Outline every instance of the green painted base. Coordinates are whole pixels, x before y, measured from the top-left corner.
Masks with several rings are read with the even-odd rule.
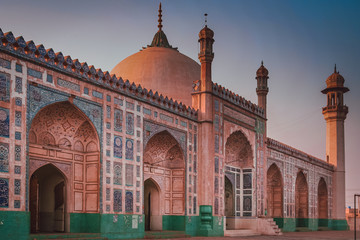
[[[329,220],[329,228],[331,228],[333,230],[349,230],[349,227],[346,219],[333,219]]]
[[[98,213],[70,213],[70,233],[96,233],[100,232],[100,214]]]
[[[144,236],[145,223],[144,222],[145,217],[142,215],[120,214],[101,214],[101,236],[110,239],[118,239],[139,238],[143,238]]]
[[[162,220],[162,226],[163,230],[181,231],[185,231],[185,224],[186,224],[185,220],[185,216],[171,215],[163,215]]]
[[[0,211],[0,238],[2,239],[13,240],[27,240],[29,236],[30,230],[30,216],[29,212],[19,211]]]

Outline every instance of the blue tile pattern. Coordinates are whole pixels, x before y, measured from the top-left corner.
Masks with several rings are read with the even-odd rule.
[[[110,188],[106,188],[106,201],[110,201]]]
[[[114,130],[120,132],[122,132],[122,126],[123,114],[122,110],[116,109],[114,111]]]
[[[21,180],[19,179],[15,179],[14,182],[14,194],[16,195],[20,195],[21,193]]]
[[[40,79],[42,79],[42,73],[36,70],[29,68],[27,70],[27,74],[30,76]]]
[[[118,158],[122,158],[122,138],[119,136],[114,136],[114,157]]]
[[[14,173],[17,174],[21,174],[21,166],[15,166],[14,169]]]
[[[133,184],[133,165],[129,164],[126,164],[125,167],[125,185],[128,186],[132,186]]]
[[[1,73],[0,71],[0,101],[9,102],[10,100],[10,76],[9,74]]]
[[[197,208],[197,198],[198,197],[194,196],[193,201],[193,214],[196,214],[197,210],[196,212]]]
[[[93,90],[92,93],[93,96],[100,99],[103,99],[103,93],[99,92],[95,90]]]
[[[219,173],[219,159],[216,155],[215,160],[215,173]]]
[[[7,143],[0,143],[0,172],[9,172],[9,144]]]
[[[89,95],[89,89],[86,87],[84,87],[84,94]]]
[[[116,185],[121,185],[122,183],[122,164],[117,162],[114,162],[113,167],[114,172],[113,175],[113,183]]]
[[[129,213],[133,212],[133,195],[132,191],[126,191],[125,200],[125,212]]]
[[[11,62],[2,58],[0,58],[0,67],[7,68],[7,69],[11,69]]]
[[[9,126],[10,120],[9,113],[9,109],[3,108],[0,107],[0,137],[9,137]]]
[[[14,200],[14,208],[20,208],[20,200]]]
[[[22,78],[18,77],[16,77],[15,82],[15,92],[20,93],[22,93]]]
[[[111,118],[111,106],[106,106],[106,116],[107,118]]]
[[[133,135],[134,135],[134,114],[132,113],[126,112],[126,134]]]
[[[9,180],[4,178],[0,178],[0,208],[8,208],[9,206]]]
[[[15,100],[15,105],[18,106],[22,106],[22,99],[18,97],[16,97]]]
[[[62,87],[70,89],[75,91],[80,92],[80,85],[77,84],[60,78],[58,78],[57,81],[57,85]]]
[[[49,74],[47,74],[47,82],[52,83],[53,83],[53,76]]]
[[[22,114],[21,111],[15,111],[15,126],[20,127],[21,127],[21,126],[22,116],[21,118]]]
[[[131,139],[126,139],[125,154],[125,158],[128,160],[133,160],[134,154],[134,141]]]
[[[21,145],[15,145],[15,160],[17,161],[21,161]]]
[[[21,140],[21,132],[15,132],[15,139],[17,140]]]
[[[122,210],[122,191],[117,189],[114,189],[114,193],[112,194],[114,194],[113,203],[113,211],[116,212],[121,212]]]

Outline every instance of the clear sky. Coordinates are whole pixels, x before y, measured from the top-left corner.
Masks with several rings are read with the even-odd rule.
[[[360,194],[360,157],[358,156],[360,139],[360,71],[360,0],[297,0],[269,0],[265,1],[253,0],[225,0],[221,1],[209,0],[162,0],[164,29],[171,45],[178,47],[180,52],[197,61],[198,47],[198,33],[204,25],[204,13],[208,13],[208,25],[215,33],[213,72],[213,81],[219,83],[251,101],[257,104],[255,73],[262,59],[269,71],[268,118],[268,136],[325,160],[325,131],[326,125],[321,112],[326,103],[326,98],[320,91],[326,87],[325,80],[332,73],[335,62],[345,79],[345,86],[350,87],[350,92],[345,94],[345,102],[349,107],[349,113],[345,123],[347,205],[352,205],[352,194],[356,192]],[[42,44],[47,48],[53,48],[55,52],[61,51],[65,55],[69,55],[105,71],[110,71],[117,63],[150,43],[157,30],[157,18],[158,0],[108,0],[98,1],[66,0],[58,1],[38,0],[34,1],[0,0],[0,27],[4,32],[12,31],[16,37],[22,35],[26,41],[34,40],[35,44]]]

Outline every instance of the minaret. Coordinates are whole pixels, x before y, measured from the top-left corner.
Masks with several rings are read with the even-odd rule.
[[[194,82],[194,91],[192,94],[192,99],[193,107],[198,108],[199,130],[199,142],[198,159],[199,169],[201,169],[198,174],[199,191],[198,195],[200,210],[199,208],[200,220],[200,230],[199,234],[203,236],[215,236],[214,230],[212,224],[212,208],[214,200],[214,155],[215,149],[214,144],[213,121],[213,103],[212,88],[211,65],[214,57],[213,48],[214,38],[213,40],[214,33],[211,29],[207,27],[207,23],[205,19],[205,26],[199,33],[200,51],[198,55],[201,65],[201,71],[200,80]]]
[[[265,117],[266,119],[267,107],[267,95],[269,90],[268,87],[267,81],[269,77],[268,76],[268,71],[264,66],[262,60],[260,68],[257,70],[256,75],[257,85],[256,92],[258,96],[258,106],[264,109]]]
[[[336,66],[335,64],[334,73],[328,77],[326,81],[327,87],[321,92],[327,95],[327,106],[323,108],[322,112],[326,121],[326,160],[335,166],[335,171],[333,175],[333,198],[332,196],[333,204],[331,217],[332,219],[332,225],[333,229],[346,229],[347,225],[345,215],[345,155],[344,132],[344,121],[346,118],[348,111],[348,107],[344,105],[343,94],[349,91],[348,87],[344,87],[344,78],[336,70]]]

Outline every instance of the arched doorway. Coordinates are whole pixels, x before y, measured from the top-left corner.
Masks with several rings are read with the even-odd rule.
[[[227,227],[231,228],[236,225],[236,218],[243,217],[248,217],[253,215],[253,178],[252,178],[254,166],[253,152],[251,145],[246,136],[240,131],[235,131],[227,139],[225,146],[225,189],[225,196],[231,204],[225,204],[225,216],[231,215],[235,217],[227,218]]]
[[[154,179],[159,185],[155,184],[152,180],[146,180],[144,183],[144,203],[149,202],[150,206],[147,210],[149,223],[145,221],[145,226],[148,226],[147,229],[154,230],[173,230],[168,228],[164,229],[162,225],[162,220],[164,215],[185,215],[185,160],[182,148],[176,139],[167,131],[162,131],[152,136],[147,143],[144,152],[144,179]],[[160,197],[160,203],[158,208],[154,205],[155,203],[154,199],[158,193]],[[160,220],[155,222],[155,218]],[[156,217],[155,214],[159,214]],[[171,224],[166,225],[171,226]]]
[[[272,164],[269,168],[267,172],[267,202],[268,216],[274,218],[282,218],[283,216],[283,182],[281,173],[279,169],[276,164]]]
[[[327,227],[328,225],[328,195],[327,186],[325,181],[324,178],[320,178],[320,180],[318,186],[318,226],[323,227]]]
[[[296,227],[307,227],[308,225],[308,187],[306,178],[303,172],[299,171],[297,175],[295,186],[295,209]]]
[[[100,162],[100,147],[98,135],[92,123],[85,114],[69,102],[58,102],[45,107],[38,112],[32,121],[29,131],[29,172],[30,180],[29,190],[30,208],[32,208],[31,217],[31,232],[41,231],[50,232],[70,232],[70,213],[95,213],[99,212]],[[43,196],[53,196],[58,199],[54,206],[52,214],[56,215],[56,220],[53,227],[50,227],[50,220],[43,224],[44,219],[51,218],[45,216],[49,211],[49,205],[41,204],[41,199],[47,198]],[[63,181],[57,182],[58,185],[46,187],[49,182],[53,181],[53,175],[58,179],[62,176]],[[62,195],[64,207],[62,208],[59,201]],[[44,169],[54,174],[48,175]],[[43,207],[45,207],[45,213],[41,212]]]
[[[145,225],[145,231],[156,230],[161,230],[162,228],[161,224],[162,220],[160,213],[160,192],[158,187],[156,183],[151,179],[147,179],[144,183],[144,203]]]
[[[65,232],[66,192],[66,180],[63,174],[55,167],[51,164],[47,164],[34,172],[30,179],[30,203],[31,225],[31,232]]]

